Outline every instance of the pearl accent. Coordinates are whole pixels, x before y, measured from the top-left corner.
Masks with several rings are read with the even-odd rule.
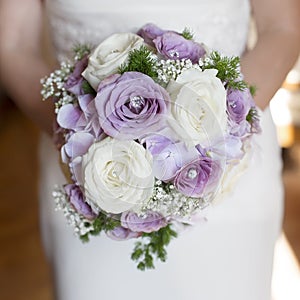
[[[190,179],[194,179],[196,178],[198,174],[196,169],[194,168],[192,168],[188,170],[187,177]]]

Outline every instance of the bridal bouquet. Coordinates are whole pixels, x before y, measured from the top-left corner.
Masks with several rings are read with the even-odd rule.
[[[44,99],[52,98],[55,102],[57,133],[61,138],[61,161],[66,174],[67,183],[53,192],[57,207],[61,209],[82,240],[87,241],[91,235],[97,235],[103,232],[109,237],[116,240],[137,239],[132,258],[141,270],[154,267],[154,257],[166,261],[166,246],[177,233],[176,228],[192,224],[198,213],[216,199],[221,198],[226,189],[234,184],[235,174],[246,165],[244,158],[253,146],[252,135],[260,131],[257,110],[251,94],[252,90],[241,77],[239,57],[226,57],[193,40],[193,36],[187,29],[181,33],[163,30],[152,24],[147,24],[136,33],[114,33],[92,50],[87,44],[75,47],[73,60],[62,62],[60,68],[42,80],[42,95]]]

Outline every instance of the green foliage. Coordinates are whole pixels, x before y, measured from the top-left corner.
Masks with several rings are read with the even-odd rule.
[[[227,88],[230,88],[239,90],[243,90],[247,88],[247,83],[240,79],[240,57],[228,57],[226,56],[222,57],[217,51],[213,51],[210,56],[208,61],[204,63],[203,69],[216,69],[218,72],[217,77],[225,84]]]
[[[135,49],[131,51],[130,51],[127,63],[124,64],[119,67],[119,73],[122,74],[126,72],[130,72],[134,71],[143,73],[147,75],[153,79],[154,80],[156,80],[158,76],[155,65],[156,61],[153,57],[151,52],[147,47],[143,46],[142,45],[139,49]]]
[[[165,262],[167,257],[166,247],[170,242],[173,237],[177,237],[177,233],[171,229],[170,225],[168,225],[155,232],[147,233],[142,234],[142,241],[138,241],[135,246],[134,250],[131,256],[132,260],[137,261],[137,268],[143,271],[147,269],[153,269],[154,265],[153,260],[154,260],[153,256],[156,256],[160,261]]]
[[[186,28],[185,28],[181,34],[181,37],[182,35],[185,39],[189,40],[193,40],[194,39],[194,35],[191,31],[190,29]]]
[[[249,85],[249,90],[252,96],[255,96],[257,90],[256,86],[251,85],[250,87]]]
[[[73,48],[73,49],[75,60],[80,60],[86,55],[90,54],[91,52],[91,46],[87,44],[76,44]]]
[[[100,213],[98,217],[95,219],[93,221],[90,225],[92,228],[93,229],[84,235],[81,235],[80,238],[83,242],[88,242],[89,240],[89,236],[91,235],[95,236],[100,234],[103,231],[110,231],[117,227],[118,226],[120,226],[120,221],[109,216],[103,213]],[[88,224],[86,224],[86,227],[88,227]]]
[[[91,94],[95,96],[96,94],[95,90],[92,87],[85,79],[82,84],[82,88],[85,94]]]
[[[89,237],[88,233],[85,234],[80,236],[81,241],[84,243],[90,242],[89,241]]]
[[[162,181],[161,184],[161,186],[163,189],[167,194],[171,194],[173,191],[171,187],[172,186],[174,185],[171,183],[167,183]]]
[[[258,120],[259,118],[257,109],[254,107],[252,107],[249,111],[246,117],[246,120],[251,124]]]

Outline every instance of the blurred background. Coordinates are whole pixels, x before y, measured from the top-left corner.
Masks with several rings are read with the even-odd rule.
[[[0,299],[25,300],[53,300],[50,271],[43,252],[39,234],[38,205],[38,167],[37,150],[39,133],[37,129],[13,104],[0,89]],[[299,272],[300,250],[300,60],[295,67],[289,74],[284,84],[275,96],[271,104],[272,114],[278,130],[278,141],[282,148],[282,157],[284,162],[283,177],[286,190],[285,209],[285,215],[282,235],[278,242],[275,253],[273,288],[274,300],[300,300],[300,277]]]

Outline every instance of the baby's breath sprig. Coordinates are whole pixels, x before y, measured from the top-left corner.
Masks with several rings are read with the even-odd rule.
[[[69,225],[73,227],[74,231],[75,234],[79,236],[88,236],[89,232],[93,230],[93,223],[92,223],[86,219],[83,215],[79,214],[74,208],[70,202],[67,195],[66,194],[61,188],[57,187],[56,186],[52,194],[55,201],[55,205],[56,209],[62,211]]]
[[[62,62],[59,69],[56,70],[49,75],[41,79],[42,88],[41,92],[43,99],[44,100],[45,100],[51,97],[57,97],[57,98],[61,96],[61,93],[64,89],[64,84],[68,76],[69,76],[73,69],[73,67],[70,63],[66,62]]]
[[[243,90],[247,88],[247,83],[241,79],[240,66],[240,59],[238,56],[232,57],[225,56],[221,56],[219,52],[213,51],[208,58],[204,60],[204,65],[203,63],[202,69],[216,69],[218,72],[217,77],[225,84],[227,88],[230,88],[239,90]]]
[[[181,34],[181,36],[188,40],[192,40],[194,39],[194,35],[192,31],[188,28],[186,27]]]
[[[166,85],[171,79],[176,80],[179,75],[185,70],[192,68],[199,68],[200,70],[200,66],[192,63],[190,59],[173,60],[167,59],[169,60],[163,60],[157,61],[156,65],[158,76],[157,82],[162,85]]]
[[[73,47],[74,57],[75,61],[79,61],[80,60],[85,56],[90,54],[91,52],[92,46],[88,44],[77,44]]]
[[[66,193],[59,187],[55,187],[53,192],[53,196],[55,203],[56,210],[61,210],[66,218],[69,225],[73,227],[75,234],[79,236],[82,242],[88,242],[90,237],[91,236],[95,236],[101,234],[104,230],[104,232],[113,230],[115,227],[120,226],[120,221],[110,215],[105,214],[101,213],[93,220],[89,220],[75,210],[68,197]]]
[[[159,212],[166,216],[175,217],[186,218],[194,213],[203,209],[209,205],[210,196],[209,195],[205,198],[200,198],[188,197],[176,190],[174,185],[170,183],[165,183],[160,180],[156,180],[153,191],[152,197],[145,203],[140,212],[141,216],[145,215],[147,211]]]
[[[172,238],[177,237],[177,233],[173,230],[170,225],[166,225],[168,226],[162,228],[155,232],[148,233],[144,233],[141,238],[141,241],[136,242],[134,250],[131,256],[132,260],[137,261],[137,268],[143,271],[147,269],[154,269],[154,260],[153,256],[156,256],[159,261],[165,262],[167,257],[166,247],[170,242]]]
[[[153,79],[154,80],[156,80],[158,76],[156,68],[156,64],[157,58],[147,47],[143,46],[138,49],[135,49],[129,52],[128,61],[120,66],[118,72],[121,74],[128,72],[134,71],[143,73],[147,75]]]
[[[41,79],[42,88],[41,90],[42,100],[46,100],[52,97],[55,101],[55,112],[58,113],[60,107],[68,103],[72,103],[76,100],[72,94],[67,91],[64,86],[67,79],[73,70],[73,65],[68,62],[62,62],[59,69],[58,69],[53,72],[48,76]]]

